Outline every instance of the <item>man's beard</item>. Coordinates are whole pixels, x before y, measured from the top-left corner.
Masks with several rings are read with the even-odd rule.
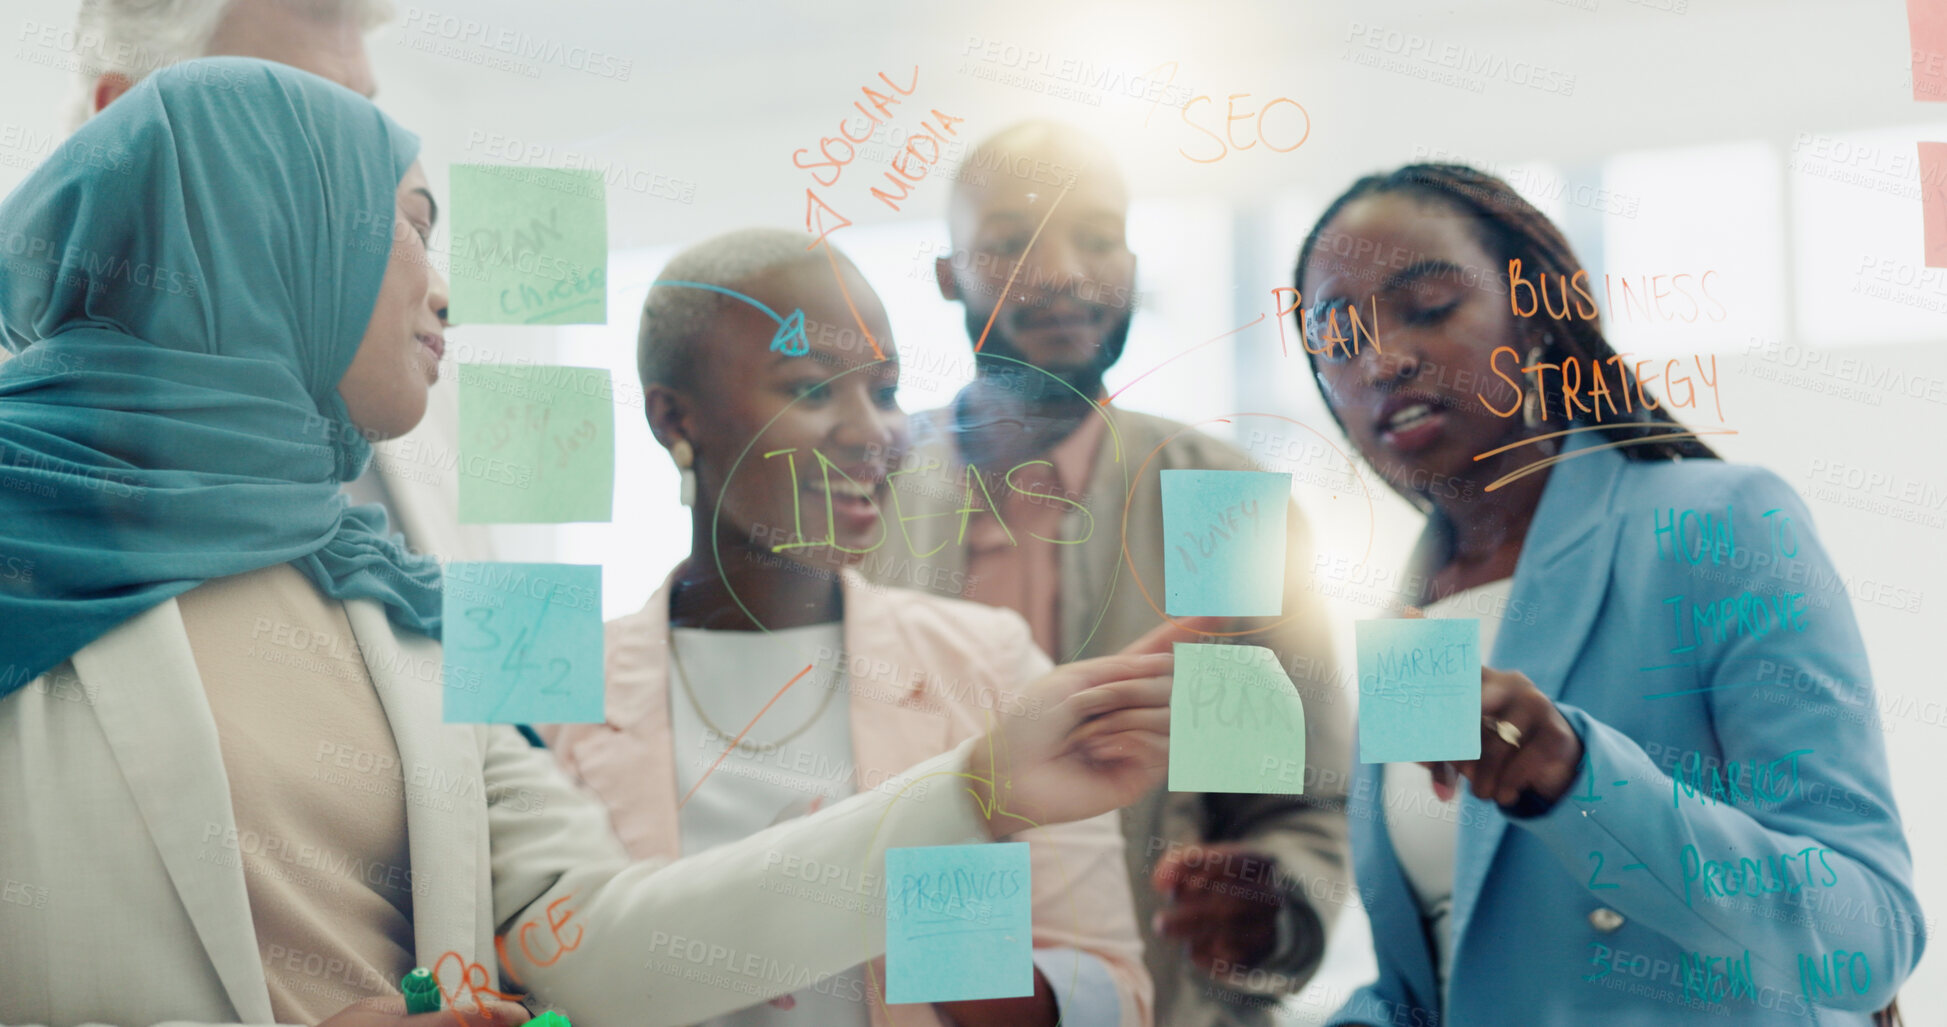
[[[1078,367],[1059,370],[1037,369],[1008,335],[1002,318],[994,317],[990,329],[988,315],[977,313],[970,308],[964,311],[969,340],[978,340],[986,330],[985,341],[974,355],[978,376],[990,385],[1004,389],[1029,404],[1093,401],[1102,393],[1104,375],[1119,359],[1124,349],[1132,320],[1132,312],[1124,308],[1106,333],[1091,359]]]

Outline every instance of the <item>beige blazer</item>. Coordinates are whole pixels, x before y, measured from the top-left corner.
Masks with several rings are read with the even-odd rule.
[[[795,989],[800,980],[857,965],[883,952],[883,912],[856,910],[783,871],[787,863],[882,867],[885,847],[966,843],[985,835],[965,790],[940,787],[892,801],[907,778],[690,860],[630,862],[598,803],[571,785],[549,758],[508,727],[441,723],[441,653],[436,641],[393,630],[378,603],[357,599],[344,605],[406,766],[409,853],[415,880],[414,929],[417,960],[429,968],[450,950],[501,983],[494,937],[506,933],[507,971],[539,1001],[560,1007],[580,1027],[689,1024]],[[126,622],[0,702],[0,986],[0,1024],[270,1024],[271,1008],[240,867],[218,846],[235,825],[217,734],[176,604],[171,599]],[[964,769],[964,746],[914,768],[913,776]],[[558,953],[547,917],[551,915],[577,947]],[[529,923],[532,955],[553,965],[536,966],[516,941]]]
[[[1238,640],[1276,650],[1304,703],[1308,733],[1304,765],[1276,768],[1286,782],[1304,781],[1304,796],[1156,792],[1121,812],[1127,858],[1156,992],[1157,1022],[1177,1027],[1270,1023],[1272,997],[1295,992],[1310,978],[1322,956],[1326,934],[1350,895],[1345,804],[1350,758],[1350,694],[1342,687],[1321,599],[1312,585],[1310,534],[1295,503],[1287,511],[1286,619],[1277,628]],[[1175,421],[1112,407],[1106,408],[1115,431],[1106,433],[1084,493],[1065,509],[1058,538],[1084,540],[1061,548],[1059,618],[1063,661],[1114,653],[1161,623],[1165,549],[1159,471],[1166,469],[1254,470],[1248,456],[1229,444]],[[1149,885],[1151,870],[1172,847],[1198,842],[1237,842],[1276,859],[1275,876],[1288,894],[1286,931],[1293,944],[1265,973],[1236,973],[1218,984],[1189,964],[1179,946],[1146,933],[1160,901]],[[876,580],[958,596],[966,585],[967,552],[956,512],[966,503],[962,475],[967,464],[951,431],[951,407],[914,416],[913,474],[896,477],[897,517],[884,553],[866,558],[861,569]],[[1260,878],[1270,875],[1240,864],[1240,872]]]
[[[976,737],[988,728],[984,706],[1033,716],[1021,689],[1053,667],[1035,646],[1026,624],[1014,612],[907,591],[879,589],[849,571],[843,577],[845,649],[855,785],[863,789]],[[674,859],[681,851],[675,773],[677,751],[694,752],[693,743],[673,740],[669,709],[668,614],[672,575],[639,612],[609,622],[605,631],[608,725],[558,725],[545,729],[556,758],[607,805],[615,831],[635,858]],[[1010,840],[1030,843],[1034,945],[1087,951],[1101,959],[1115,986],[1125,1027],[1151,1024],[1152,986],[1144,966],[1117,817],[1113,812],[1089,820],[1023,832]],[[940,1027],[944,1023],[930,1004],[886,1006],[878,995],[867,997],[874,1027]],[[883,960],[878,960],[867,980],[885,981]]]

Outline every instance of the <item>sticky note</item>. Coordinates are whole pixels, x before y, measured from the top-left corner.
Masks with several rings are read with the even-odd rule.
[[[459,368],[459,519],[461,523],[549,523],[611,521],[614,477],[614,418],[610,374],[606,369],[535,365],[462,364]]]
[[[1907,0],[1907,12],[1910,32],[1911,72],[1914,99],[1922,101],[1947,101],[1947,5],[1938,0]]]
[[[1165,610],[1171,616],[1274,616],[1282,613],[1285,569],[1286,520],[1291,484],[1290,473],[1247,471],[1162,470],[1161,477],[1165,555]]]
[[[601,723],[604,718],[603,673],[603,627],[600,609],[601,567],[592,565],[483,562],[449,562],[443,584],[444,723]]]
[[[1358,714],[1361,763],[1478,759],[1481,746],[1481,662],[1478,619],[1386,619],[1355,622],[1359,697]]]
[[[943,1002],[1029,996],[1034,992],[1029,849],[1027,842],[893,848],[886,851],[886,996],[889,1003]]]
[[[602,324],[606,322],[607,250],[605,199],[600,171],[462,164],[451,167],[450,192],[452,219],[450,310],[454,324]]]
[[[1947,142],[1918,142],[1919,152],[1923,229],[1924,265],[1930,267],[1947,267],[1947,180],[1941,176],[1947,175]]]
[[[1263,646],[1177,643],[1174,648],[1168,781],[1170,791],[1278,794],[1302,794],[1306,730],[1302,700],[1273,651]]]

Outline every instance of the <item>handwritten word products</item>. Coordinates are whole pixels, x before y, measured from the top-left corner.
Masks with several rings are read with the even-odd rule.
[[[1731,855],[1721,861],[1704,858],[1695,845],[1685,843],[1679,854],[1686,906],[1693,906],[1693,881],[1703,897],[1745,895],[1753,897],[1779,893],[1795,894],[1805,887],[1829,887],[1837,883],[1838,875],[1825,856],[1831,850],[1818,846],[1807,846],[1795,853],[1780,852],[1759,858]],[[1813,867],[1813,858],[1818,860],[1819,870]]]
[[[1275,616],[1282,613],[1285,571],[1286,514],[1291,487],[1290,473],[1241,471],[1165,470],[1160,472],[1164,523],[1166,612],[1173,616]]]
[[[1304,766],[1306,730],[1303,702],[1273,651],[1263,646],[1179,643],[1174,646],[1175,665],[1172,690],[1168,789],[1172,791],[1272,794],[1303,794],[1303,775],[1265,776],[1266,759]]]
[[[599,566],[512,563],[458,562],[447,564],[443,608],[443,649],[447,681],[466,681],[468,688],[447,687],[442,720],[447,723],[600,723],[603,719],[603,632],[600,607],[601,570]]]
[[[455,324],[602,324],[606,322],[607,248],[605,201],[600,171],[523,168],[492,165],[456,165],[451,169],[450,192],[453,209],[451,308]]]
[[[462,364],[459,370],[459,437],[462,456],[459,467],[460,523],[551,523],[611,520],[614,473],[614,415],[608,369],[521,365]]]
[[[892,848],[886,851],[886,998],[891,1003],[944,1002],[1029,996],[1034,993],[1029,846],[1025,843]]]
[[[1367,763],[1477,759],[1481,751],[1481,662],[1478,619],[1365,619],[1354,623],[1360,698],[1358,709],[1360,762]]]

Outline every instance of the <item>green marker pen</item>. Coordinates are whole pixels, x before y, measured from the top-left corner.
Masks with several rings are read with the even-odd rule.
[[[436,980],[430,971],[423,967],[414,969],[402,978],[400,986],[404,996],[408,1015],[441,1011],[442,997]]]
[[[569,1019],[557,1011],[548,1010],[529,1021],[528,1027],[571,1027]]]

